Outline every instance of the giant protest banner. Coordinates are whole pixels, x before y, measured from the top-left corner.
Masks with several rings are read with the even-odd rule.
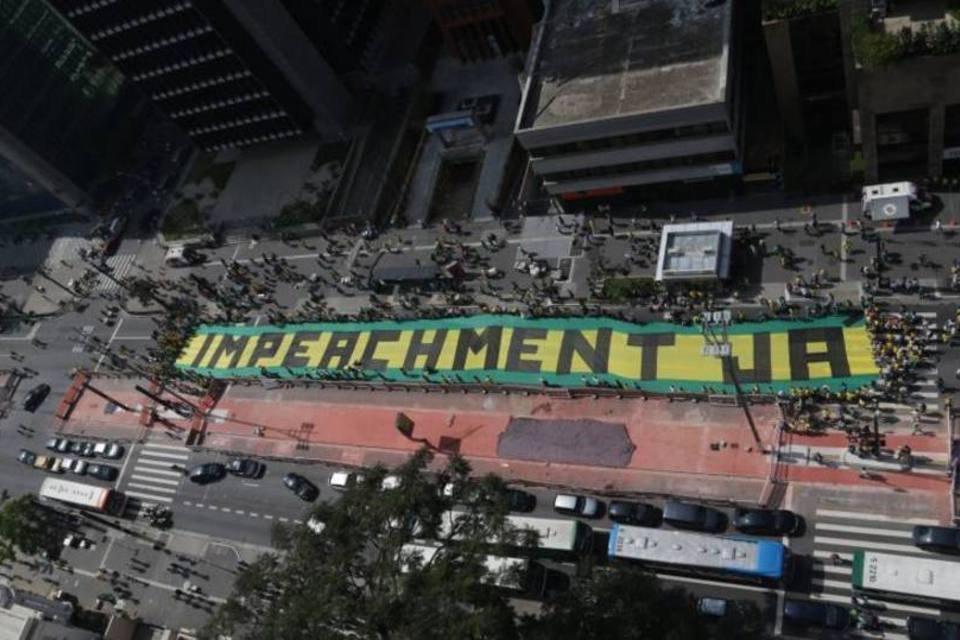
[[[674,388],[700,392],[704,386],[731,391],[735,375],[740,384],[772,392],[794,386],[856,387],[874,380],[878,371],[871,354],[869,337],[861,317],[834,316],[808,321],[774,321],[734,324],[729,327],[730,364],[704,352],[705,339],[699,327],[660,323],[637,324],[606,318],[527,319],[504,315],[482,315],[447,319],[342,323],[311,323],[277,326],[200,326],[175,363],[181,369],[220,378],[260,377],[362,379],[388,381],[418,381],[575,387],[600,384],[664,391]]]

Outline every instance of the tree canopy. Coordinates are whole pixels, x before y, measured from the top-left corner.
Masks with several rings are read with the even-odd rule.
[[[55,521],[37,503],[31,494],[24,495],[5,501],[0,509],[0,562],[5,562],[16,558],[16,552],[33,555],[45,550],[52,551],[58,549],[61,530]]]
[[[237,640],[318,640],[348,638],[385,640],[444,639],[544,640],[556,638],[643,638],[647,640],[700,639],[748,640],[760,635],[715,634],[696,616],[693,600],[680,591],[661,591],[655,579],[646,574],[614,568],[596,569],[567,593],[549,601],[541,617],[518,617],[503,592],[487,587],[491,577],[484,562],[488,554],[516,556],[506,545],[536,544],[536,535],[514,530],[507,523],[506,485],[496,475],[470,480],[468,463],[454,456],[438,474],[426,472],[434,457],[426,448],[390,474],[400,479],[397,488],[381,489],[388,471],[381,467],[368,470],[334,502],[321,504],[311,510],[314,526],[275,525],[274,552],[264,555],[240,573],[232,594],[201,634],[209,639],[228,636]],[[403,546],[424,539],[432,539],[438,551],[426,557]],[[447,514],[455,503],[460,517],[452,521]],[[455,497],[441,489],[449,482],[455,489]]]

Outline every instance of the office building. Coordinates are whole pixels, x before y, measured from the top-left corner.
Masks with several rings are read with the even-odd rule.
[[[202,148],[210,150],[249,145],[298,135],[311,128],[327,138],[345,138],[352,118],[353,99],[333,68],[322,58],[280,0],[50,0],[67,20],[133,81]]]
[[[742,173],[740,105],[734,2],[616,1],[558,0],[550,4],[531,45],[516,135],[530,156],[530,166],[548,193],[563,200],[638,194],[654,186],[723,181]]]
[[[534,11],[540,0],[423,0],[429,7],[449,54],[465,63],[499,57],[512,53],[526,50],[529,46],[535,16]]]
[[[96,199],[98,191],[114,177],[132,151],[149,115],[149,102],[106,60],[78,34],[43,0],[12,0],[0,4],[0,82],[4,88],[0,104],[0,215],[23,215],[58,209],[58,202],[70,207],[84,206]]]

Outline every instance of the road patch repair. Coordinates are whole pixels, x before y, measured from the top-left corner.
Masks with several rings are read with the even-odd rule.
[[[856,388],[874,381],[879,373],[862,316],[835,315],[813,320],[749,322],[730,325],[725,339],[730,349],[730,366],[704,350],[707,341],[700,327],[663,322],[637,324],[605,317],[581,318],[525,318],[507,315],[479,315],[467,317],[424,320],[294,324],[278,326],[241,326],[201,325],[175,362],[179,369],[222,379],[265,378],[576,388],[599,386],[660,392],[735,392],[735,383],[764,392],[786,391],[795,387]]]

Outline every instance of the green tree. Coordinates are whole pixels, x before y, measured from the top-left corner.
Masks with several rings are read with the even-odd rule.
[[[49,513],[36,502],[33,495],[27,494],[6,501],[0,509],[0,563],[15,559],[17,552],[28,555],[33,555],[45,550],[50,551],[56,549],[60,536],[60,530]]]
[[[226,635],[240,639],[323,640],[327,638],[425,639],[478,638],[510,639],[516,636],[514,615],[503,595],[483,586],[485,541],[518,542],[522,534],[506,529],[503,481],[491,476],[471,484],[468,464],[454,457],[437,476],[425,473],[434,456],[424,449],[392,473],[400,478],[399,488],[381,491],[381,483],[387,472],[383,467],[365,471],[363,480],[347,490],[337,502],[317,506],[309,515],[325,525],[319,534],[308,527],[276,525],[274,542],[277,552],[263,555],[239,576],[230,599],[220,608],[203,633],[206,638]],[[439,490],[447,481],[467,491],[469,498],[462,517],[451,524],[442,516],[453,507],[453,499]],[[400,549],[415,538],[436,538],[441,550],[430,559],[406,555]]]
[[[540,617],[525,617],[521,625],[521,634],[524,640],[551,640],[557,638],[574,638],[578,640],[606,640],[614,637],[620,640],[757,640],[762,637],[762,625],[759,611],[754,607],[738,607],[726,618],[714,620],[697,613],[694,598],[680,588],[663,589],[656,577],[638,568],[617,565],[613,567],[594,569],[588,576],[577,581],[570,590],[547,602]]]

